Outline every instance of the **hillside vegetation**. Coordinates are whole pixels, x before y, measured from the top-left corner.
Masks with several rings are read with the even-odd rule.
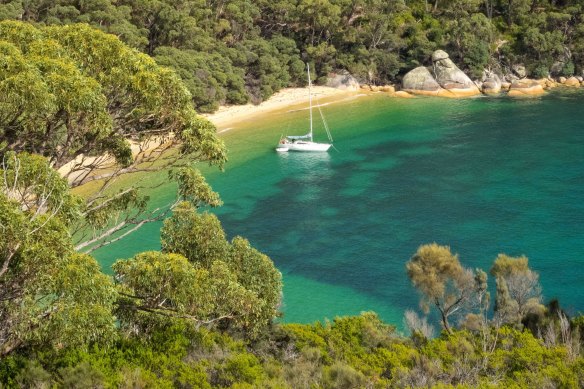
[[[3,233],[0,242],[0,383],[8,387],[63,388],[172,388],[306,388],[471,387],[578,388],[584,384],[584,358],[581,354],[584,317],[569,318],[556,302],[543,306],[538,274],[530,269],[526,257],[497,256],[490,271],[497,285],[493,305],[488,291],[488,275],[483,271],[466,269],[448,247],[433,244],[423,245],[411,257],[404,269],[420,293],[423,312],[438,312],[442,331],[438,334],[428,319],[408,310],[405,316],[406,336],[371,313],[314,324],[280,324],[276,321],[281,295],[281,276],[268,257],[254,249],[244,238],[237,237],[228,242],[216,216],[200,211],[190,200],[179,203],[161,230],[161,251],[148,251],[114,263],[112,278],[101,273],[94,258],[74,251],[69,228],[84,204],[69,192],[65,181],[56,174],[44,157],[4,150],[0,187],[0,223]]]
[[[14,19],[43,24],[87,23],[94,27],[116,35],[128,45],[154,57],[158,63],[173,68],[191,92],[196,108],[201,112],[211,112],[221,104],[240,104],[251,101],[256,103],[266,99],[281,87],[305,85],[304,62],[310,62],[321,83],[331,71],[346,69],[363,83],[384,84],[397,82],[408,71],[421,64],[428,65],[431,53],[437,49],[447,50],[454,62],[473,77],[480,77],[485,68],[506,75],[514,65],[523,64],[532,78],[579,74],[584,70],[584,25],[582,0],[395,0],[179,0],[55,0],[5,0],[0,3],[0,19]]]
[[[213,125],[197,116],[192,103],[210,110],[219,103],[265,98],[278,88],[300,80],[305,59],[315,64],[319,77],[340,66],[373,82],[391,81],[412,64],[424,60],[433,47],[458,45],[457,55],[468,66],[505,66],[519,60],[536,70],[563,59],[562,72],[581,68],[577,43],[579,4],[518,3],[417,3],[301,1],[297,3],[229,2],[43,2],[1,2],[0,15],[27,21],[0,21],[0,386],[32,388],[229,388],[314,388],[479,387],[574,388],[584,386],[584,358],[581,354],[584,317],[569,317],[556,302],[544,304],[538,278],[525,257],[497,256],[490,271],[496,293],[490,294],[488,273],[466,268],[448,246],[424,244],[404,262],[404,272],[419,291],[422,316],[412,310],[405,313],[405,334],[370,313],[310,325],[278,323],[283,279],[271,260],[241,236],[228,240],[218,219],[204,208],[222,204],[195,166],[203,162],[221,167],[228,157]],[[116,261],[112,277],[104,274],[90,252],[122,237],[148,222],[164,218],[160,249]],[[173,203],[152,210],[141,179],[125,189],[113,185],[120,175],[161,172],[178,186]],[[81,198],[70,189],[95,183],[93,195]],[[494,47],[479,27],[495,26],[492,37],[506,37]],[[121,36],[126,42],[87,25],[68,22],[86,22]],[[530,54],[526,41],[549,45]],[[564,20],[565,30],[547,22]],[[157,61],[127,45],[154,55]],[[184,78],[163,65],[165,60]],[[55,168],[67,168],[64,178]]]

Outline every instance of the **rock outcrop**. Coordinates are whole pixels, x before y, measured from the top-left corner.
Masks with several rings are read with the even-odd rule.
[[[491,95],[500,93],[502,86],[502,82],[499,76],[493,72],[485,71],[483,77],[481,89],[483,93]]]
[[[430,72],[426,67],[421,66],[412,70],[405,75],[402,82],[402,89],[406,91],[431,92],[437,92],[441,87]]]
[[[420,95],[425,95],[449,97],[463,97],[472,96],[480,94],[479,90],[469,77],[457,67],[449,57],[447,53],[441,50],[436,50],[432,56],[432,72],[425,67],[418,67],[407,73],[404,77],[402,84],[402,89],[409,93]]]
[[[543,88],[541,84],[534,80],[528,79],[521,80],[517,80],[512,83],[509,91],[507,96],[518,97],[522,97],[537,96],[541,95],[545,93]]]
[[[396,88],[392,85],[370,85],[361,89],[369,90],[373,92],[379,92],[394,93]]]
[[[360,89],[367,92],[384,92],[389,94],[393,94],[396,90],[394,85],[374,85],[362,84],[361,86],[360,84]]]
[[[326,86],[332,87],[337,89],[354,91],[359,90],[359,82],[351,74],[346,71],[340,71],[337,73],[332,73],[328,75]]]
[[[572,76],[573,77],[568,78],[564,83],[565,86],[574,87],[578,87],[580,86],[580,82],[576,77]]]
[[[553,63],[549,71],[550,75],[555,77],[562,73],[563,68],[564,70],[565,64],[565,63],[561,61],[557,61]]]
[[[539,83],[544,89],[551,89],[555,87],[558,85],[552,78],[548,77],[549,78],[544,78],[536,80],[535,81]]]
[[[539,96],[545,93],[545,89],[554,88],[560,84],[550,77],[535,80],[527,78],[527,72],[524,66],[520,64],[513,65],[509,73],[503,74],[489,70],[485,70],[481,79],[473,81],[455,65],[444,50],[436,50],[432,55],[432,66],[427,68],[422,66],[412,70],[405,75],[402,82],[402,91],[394,92],[394,96],[408,97],[412,95],[420,95],[450,97],[462,97],[473,96],[481,94],[498,94],[502,92],[507,92],[508,96],[517,97]],[[567,86],[577,87],[584,84],[581,78],[575,76],[567,79],[560,76],[559,82]]]
[[[395,92],[395,87],[392,85],[383,85],[379,87],[380,92],[393,93]]]
[[[443,88],[448,90],[453,89],[477,89],[475,85],[471,79],[455,65],[453,61],[449,58],[447,53],[441,50],[437,50],[432,54],[433,67],[435,78],[438,83]]]

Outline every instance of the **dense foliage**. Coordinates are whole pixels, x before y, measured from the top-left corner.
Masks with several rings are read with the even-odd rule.
[[[35,153],[46,157],[52,167],[60,169],[71,187],[91,186],[79,211],[80,215],[69,227],[75,231],[75,247],[77,251],[89,252],[127,234],[149,221],[163,219],[172,208],[172,204],[147,212],[149,198],[143,194],[143,187],[160,185],[160,181],[131,179],[123,188],[115,185],[122,173],[128,176],[174,168],[169,178],[179,183],[180,191],[174,205],[186,198],[196,205],[205,204],[215,206],[220,203],[218,196],[209,189],[201,175],[192,166],[198,161],[221,166],[226,161],[225,146],[216,136],[215,126],[195,114],[190,94],[173,71],[159,65],[148,56],[128,47],[116,37],[83,25],[54,26],[39,28],[24,22],[2,21],[0,27],[0,156],[4,156],[4,149],[19,152]]]
[[[216,216],[205,213],[200,215],[190,203],[182,203],[175,209],[172,217],[166,220],[162,232],[163,252],[148,252],[140,254],[129,260],[119,261],[113,266],[116,278],[122,286],[121,293],[123,301],[119,315],[122,327],[131,328],[133,332],[148,333],[160,325],[165,325],[168,318],[188,320],[198,328],[202,325],[214,325],[243,333],[254,339],[276,315],[281,295],[281,276],[270,259],[250,246],[248,241],[236,236],[230,244],[225,238],[225,234]]]
[[[190,101],[190,95],[174,72],[158,65],[149,57],[129,48],[114,36],[102,33],[85,25],[36,28],[26,22],[0,22],[0,48],[2,52],[0,74],[2,97],[0,109],[1,127],[0,138],[10,150],[33,152],[47,157],[53,167],[59,168],[81,156],[94,157],[109,153],[118,165],[129,166],[133,161],[129,141],[137,141],[153,134],[163,137],[171,133],[182,142],[185,154],[195,153],[197,158],[217,163],[225,162],[224,151],[220,142],[214,139],[214,129],[200,124]]]
[[[117,38],[82,24],[63,26],[38,27],[19,21],[4,21],[0,23],[0,87],[3,91],[0,106],[0,357],[36,350],[86,350],[93,345],[107,347],[120,338],[142,337],[147,339],[168,326],[182,326],[185,330],[216,329],[248,339],[256,339],[277,314],[281,291],[281,276],[269,258],[251,247],[246,240],[238,236],[228,243],[217,219],[199,211],[202,205],[216,206],[222,203],[192,164],[202,161],[221,166],[226,161],[224,145],[216,136],[214,126],[196,115],[189,93],[172,70],[158,65],[150,57],[126,46]],[[114,264],[114,278],[102,274],[95,259],[79,251],[89,251],[120,238],[146,222],[164,217],[174,210],[163,231],[164,252],[147,252]],[[148,198],[139,193],[140,182],[117,188],[113,185],[121,174],[160,171],[178,183],[176,202],[147,213]],[[69,190],[93,183],[93,191],[82,198]],[[199,231],[213,231],[213,235],[200,235]]]
[[[406,336],[371,313],[310,325],[275,323],[281,295],[281,276],[270,259],[239,236],[228,241],[217,217],[201,211],[201,205],[220,205],[220,200],[190,163],[203,161],[221,165],[227,158],[211,124],[197,117],[192,102],[205,111],[219,104],[261,100],[283,86],[302,83],[303,60],[312,62],[319,77],[336,68],[345,68],[368,82],[390,82],[412,66],[425,61],[434,48],[445,47],[475,75],[485,67],[504,68],[523,62],[533,74],[570,73],[582,70],[581,5],[578,1],[551,2],[405,1],[390,2],[377,0],[219,1],[111,0],[67,1],[0,1],[0,18],[39,22],[36,26],[20,21],[0,22],[0,381],[0,387],[94,387],[293,388],[426,387],[584,387],[584,358],[581,353],[584,317],[569,318],[556,302],[543,306],[538,275],[530,269],[527,258],[498,255],[490,271],[496,287],[492,304],[485,271],[466,269],[447,246],[422,245],[406,264],[407,274],[420,293],[423,313],[436,309],[443,332],[434,338],[432,321],[412,311],[405,312]],[[102,273],[94,258],[79,251],[117,239],[151,219],[139,217],[148,203],[136,187],[114,188],[112,180],[123,173],[172,169],[168,176],[179,183],[177,201],[153,219],[173,212],[161,231],[162,251],[143,252],[113,265],[113,278]],[[70,192],[70,187],[100,181],[93,196],[83,199]],[[110,35],[81,24],[57,26],[71,22],[87,23],[119,36],[126,44],[155,56],[159,64]],[[54,169],[73,163],[65,179]],[[92,230],[77,227],[84,221]],[[182,76],[190,93],[175,74]]]
[[[443,333],[433,338],[427,319],[407,312],[405,321],[411,335],[403,335],[371,313],[311,325],[274,323],[281,292],[281,277],[269,258],[254,249],[240,236],[229,242],[216,216],[200,212],[191,202],[180,203],[162,229],[162,252],[146,252],[114,264],[114,279],[101,273],[93,257],[74,252],[67,226],[77,216],[82,202],[68,192],[67,183],[51,168],[44,157],[6,151],[0,177],[0,219],[3,233],[0,242],[0,291],[0,384],[11,387],[225,388],[309,388],[466,387],[581,387],[584,382],[584,356],[580,355],[584,317],[568,318],[556,303],[543,307],[537,274],[529,269],[527,258],[498,255],[491,270],[497,284],[494,312],[490,317],[486,272],[466,270],[449,248],[435,244],[421,246],[407,264],[408,274],[420,291],[425,309],[433,305],[442,314]]]
[[[9,151],[4,157],[6,163],[0,169],[0,228],[2,235],[0,243],[0,355],[7,354],[20,347],[51,344],[56,347],[83,346],[92,341],[105,340],[115,332],[112,310],[116,296],[112,280],[101,272],[97,263],[93,258],[75,252],[67,228],[78,212],[80,201],[69,194],[67,184],[47,162],[43,157],[27,154],[18,155]]]
[[[19,350],[66,349],[85,349],[92,344],[108,345],[119,335],[148,337],[169,326],[179,325],[185,328],[215,328],[250,339],[256,339],[277,314],[281,291],[281,276],[268,257],[251,247],[245,239],[236,236],[229,244],[216,217],[205,213],[201,214],[191,202],[184,202],[175,208],[173,217],[168,219],[163,230],[164,252],[146,252],[113,264],[114,278],[105,276],[92,256],[75,252],[68,226],[79,216],[82,203],[78,197],[70,194],[67,184],[42,156],[7,151],[0,169],[0,304],[0,357]]]
[[[161,64],[172,67],[181,77],[192,94],[194,103],[200,111],[212,111],[222,103],[236,104],[264,99],[284,86],[304,85],[303,62],[311,62],[318,78],[322,81],[332,70],[346,69],[363,82],[376,84],[396,82],[407,71],[420,64],[427,64],[432,50],[443,49],[449,52],[453,61],[477,78],[485,68],[506,74],[514,65],[523,64],[534,78],[551,75],[570,75],[584,71],[584,29],[582,0],[506,0],[502,1],[458,0],[278,0],[274,1],[226,0],[215,1],[203,0],[116,0],[93,0],[87,1],[65,0],[5,0],[0,3],[0,18],[51,24],[86,23],[115,35],[129,45],[153,56]]]
[[[364,313],[360,316],[339,318],[331,322],[308,325],[292,324],[277,326],[266,332],[264,340],[250,343],[213,331],[192,329],[177,325],[160,328],[148,338],[121,338],[109,347],[95,345],[87,349],[68,349],[57,352],[48,350],[14,354],[0,360],[0,381],[10,386],[83,388],[94,387],[143,388],[153,387],[162,388],[325,388],[336,389],[351,388],[474,387],[497,388],[576,388],[584,385],[584,357],[570,353],[569,348],[560,341],[552,344],[537,338],[532,333],[507,327],[492,329],[486,334],[468,331],[456,331],[433,339],[407,338],[397,333],[393,327],[383,324],[374,313]]]

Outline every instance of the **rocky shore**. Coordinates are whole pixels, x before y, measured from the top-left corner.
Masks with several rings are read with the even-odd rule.
[[[527,77],[526,69],[520,65],[514,66],[508,74],[498,74],[493,71],[485,70],[480,80],[473,80],[455,65],[444,50],[437,50],[432,55],[432,65],[428,67],[421,66],[412,70],[405,75],[400,86],[390,85],[381,86],[359,85],[362,90],[378,92],[387,92],[396,97],[410,98],[416,96],[432,96],[454,98],[460,98],[471,97],[483,94],[488,95],[506,95],[512,97],[520,97],[539,96],[544,94],[546,90],[560,86],[571,87],[584,87],[584,81],[582,77],[573,76],[568,78],[562,77],[555,79],[549,77],[541,79],[532,79]],[[356,84],[352,80],[351,85]]]
[[[325,99],[327,104],[372,93],[384,93],[390,96],[401,98],[413,98],[417,96],[433,96],[451,98],[463,98],[484,95],[519,97],[541,96],[547,90],[562,86],[571,88],[584,87],[583,77],[568,77],[531,79],[522,65],[515,65],[506,75],[485,69],[481,79],[473,80],[455,65],[444,50],[437,50],[432,55],[432,65],[428,67],[421,66],[413,69],[404,76],[401,85],[376,85],[360,84],[358,80],[345,70],[330,74],[326,86],[313,86],[314,103],[318,104],[318,97]],[[278,110],[289,110],[296,107],[301,110],[308,101],[308,92],[306,88],[288,88],[280,91],[266,101],[258,105],[251,104],[222,107],[214,113],[202,115],[217,126],[221,132],[230,130],[245,121],[254,120],[255,116]]]

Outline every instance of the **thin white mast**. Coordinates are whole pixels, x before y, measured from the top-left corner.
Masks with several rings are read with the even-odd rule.
[[[309,101],[310,121],[310,131],[309,133],[310,137],[310,141],[313,141],[313,125],[312,108],[312,104],[311,85],[310,72],[309,63],[307,63],[308,82],[309,84]]]

